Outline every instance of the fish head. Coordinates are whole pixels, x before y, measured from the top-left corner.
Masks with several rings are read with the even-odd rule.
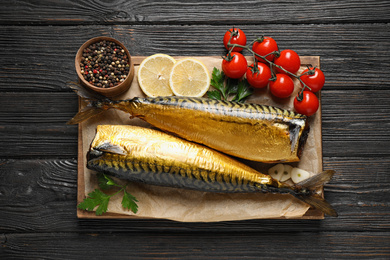
[[[98,158],[103,155],[104,152],[99,150],[92,149],[91,148],[89,152],[88,150],[86,157],[87,157],[87,161],[89,161],[93,159]]]

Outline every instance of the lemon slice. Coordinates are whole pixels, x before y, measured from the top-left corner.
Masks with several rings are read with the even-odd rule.
[[[138,70],[138,82],[141,89],[145,94],[150,97],[165,96],[172,96],[173,93],[169,85],[169,78],[172,68],[176,62],[174,58],[168,55],[164,54],[154,54],[144,59],[141,63]]]
[[[192,58],[186,58],[176,62],[173,67],[170,75],[169,84],[171,88],[173,93],[177,96],[200,97],[206,93],[209,88],[210,84],[210,75],[208,70],[204,64],[200,61],[196,59]]]

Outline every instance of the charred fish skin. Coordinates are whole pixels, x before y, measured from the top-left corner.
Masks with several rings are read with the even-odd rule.
[[[138,117],[158,128],[175,134],[188,140],[200,143],[227,154],[250,160],[269,163],[282,162],[292,162],[299,161],[309,130],[306,116],[287,110],[265,105],[242,103],[201,98],[173,97],[160,97],[158,98],[136,98],[129,100],[116,102],[114,106],[129,113],[134,117]]]

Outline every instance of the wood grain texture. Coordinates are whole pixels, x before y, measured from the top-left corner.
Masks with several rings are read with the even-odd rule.
[[[378,0],[314,1],[206,1],[202,0],[178,1],[126,1],[20,0],[3,3],[0,13],[0,144],[0,259],[89,259],[93,255],[98,259],[126,259],[130,257],[144,259],[188,258],[227,259],[257,258],[278,259],[288,258],[309,259],[389,259],[390,215],[390,154],[389,150],[390,102],[390,2]],[[258,220],[212,223],[181,223],[164,220],[78,220],[76,216],[77,172],[77,127],[64,124],[77,110],[77,97],[67,89],[66,82],[77,79],[74,69],[74,57],[81,44],[93,37],[103,35],[113,37],[123,42],[133,55],[149,55],[160,52],[172,55],[205,56],[222,55],[224,51],[221,41],[222,36],[230,26],[238,26],[246,31],[249,40],[264,33],[276,39],[281,49],[292,49],[305,56],[321,55],[321,66],[326,76],[326,84],[322,92],[323,154],[324,169],[336,169],[334,180],[325,186],[325,196],[341,215],[337,218],[326,218],[320,221],[298,220]]]
[[[160,25],[147,26],[143,25],[114,25],[106,26],[100,25],[94,26],[35,26],[31,27],[19,26],[0,26],[0,49],[2,54],[0,58],[0,91],[67,91],[66,82],[77,79],[74,64],[74,58],[79,47],[88,39],[98,36],[108,36],[113,37],[124,43],[132,55],[136,56],[151,55],[157,53],[164,53],[176,56],[219,56],[225,53],[222,43],[222,37],[228,27],[224,25],[204,25],[182,26]],[[383,69],[390,66],[388,55],[390,48],[390,24],[362,24],[328,24],[279,25],[269,24],[260,26],[254,25],[244,25],[242,29],[246,31],[248,39],[254,39],[262,34],[274,37],[278,43],[280,49],[293,49],[301,56],[321,56],[321,66],[326,76],[326,89],[332,90],[371,89],[388,89],[390,74],[390,70]]]
[[[0,160],[0,220],[0,233],[29,232],[104,232],[127,231],[131,232],[145,230],[180,232],[190,231],[199,232],[206,232],[210,230],[214,232],[254,232],[333,231],[382,231],[390,232],[390,215],[388,210],[389,206],[390,187],[386,169],[390,169],[390,158],[375,158],[369,159],[360,157],[339,159],[324,157],[324,169],[336,169],[336,175],[330,183],[325,185],[325,197],[335,208],[339,214],[338,218],[327,217],[323,220],[258,220],[209,223],[183,223],[165,220],[76,220],[77,172],[77,160]]]
[[[314,233],[298,232],[284,236],[278,233],[259,233],[255,234],[239,233],[235,234],[236,240],[225,233],[220,234],[210,233],[206,237],[201,234],[193,233],[170,234],[130,233],[105,234],[95,233],[67,233],[9,234],[3,236],[3,241],[0,253],[5,257],[17,257],[27,259],[91,259],[138,259],[166,259],[169,255],[169,259],[239,259],[244,258],[257,259],[267,255],[267,259],[283,259],[287,256],[292,259],[321,259],[325,256],[334,259],[348,259],[352,258],[367,259],[385,259],[390,257],[390,247],[387,243],[389,234],[381,232],[364,234],[354,233],[324,232],[323,236],[319,237]],[[281,247],[281,245],[288,245],[288,247]]]
[[[130,1],[122,0],[113,2],[92,0],[82,1],[63,0],[59,1],[42,1],[20,0],[8,2],[0,11],[0,23],[5,24],[21,23],[30,24],[85,24],[94,23],[109,24],[113,23],[144,24],[152,23],[187,24],[229,24],[233,25],[244,24],[265,24],[274,23],[283,24],[312,23],[363,23],[388,22],[390,18],[390,5],[388,1],[379,1],[371,0],[361,1],[355,0],[341,1],[297,1],[293,2],[280,0],[276,1],[207,1],[203,0],[179,1]]]

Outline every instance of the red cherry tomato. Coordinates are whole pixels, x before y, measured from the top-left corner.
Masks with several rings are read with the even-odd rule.
[[[231,52],[230,56],[232,57],[230,61],[223,59],[222,62],[222,69],[226,76],[230,78],[237,79],[241,78],[246,72],[247,68],[247,61],[245,57],[240,53],[236,52]]]
[[[309,116],[313,115],[318,109],[319,107],[319,101],[317,97],[313,92],[309,91],[303,91],[303,97],[302,101],[298,101],[297,97],[295,97],[294,102],[294,107],[297,112],[304,115]]]
[[[256,41],[252,46],[252,50],[256,53],[262,56],[264,56],[272,52],[277,51],[278,51],[278,46],[276,42],[273,38],[265,36],[262,42],[260,42]],[[265,58],[269,61],[273,61],[275,57],[272,53],[271,55],[269,55]],[[256,56],[257,59],[262,62],[267,62],[264,60]]]
[[[244,45],[245,47],[247,41],[245,33],[240,29],[236,28],[232,28],[226,32],[223,39],[223,43],[226,49],[229,50],[233,47],[228,47],[227,45],[230,38],[230,44],[235,44]],[[235,47],[234,46],[233,51],[239,52],[243,50],[243,48],[239,47]],[[233,37],[232,35],[233,33]]]
[[[285,98],[290,96],[294,90],[294,83],[293,81],[288,75],[279,73],[275,75],[277,76],[275,81],[270,81],[269,86],[269,88],[272,94],[277,97],[281,98]]]
[[[248,82],[252,87],[257,88],[262,88],[266,87],[272,75],[269,66],[263,63],[258,63],[257,66],[257,70],[259,71],[253,72],[254,64],[253,64],[249,67],[248,68],[246,72],[246,77]]]
[[[284,68],[286,70],[294,74],[299,70],[301,63],[299,55],[294,51],[292,50],[283,50],[282,52],[281,50],[279,57],[276,57],[274,61],[275,64],[280,66]],[[285,73],[282,69],[276,68],[277,73]]]
[[[305,69],[300,77],[301,80],[309,87],[310,87],[311,91],[315,93],[322,89],[325,83],[325,77],[323,72],[318,68],[316,68],[310,67],[310,71],[309,69]]]

